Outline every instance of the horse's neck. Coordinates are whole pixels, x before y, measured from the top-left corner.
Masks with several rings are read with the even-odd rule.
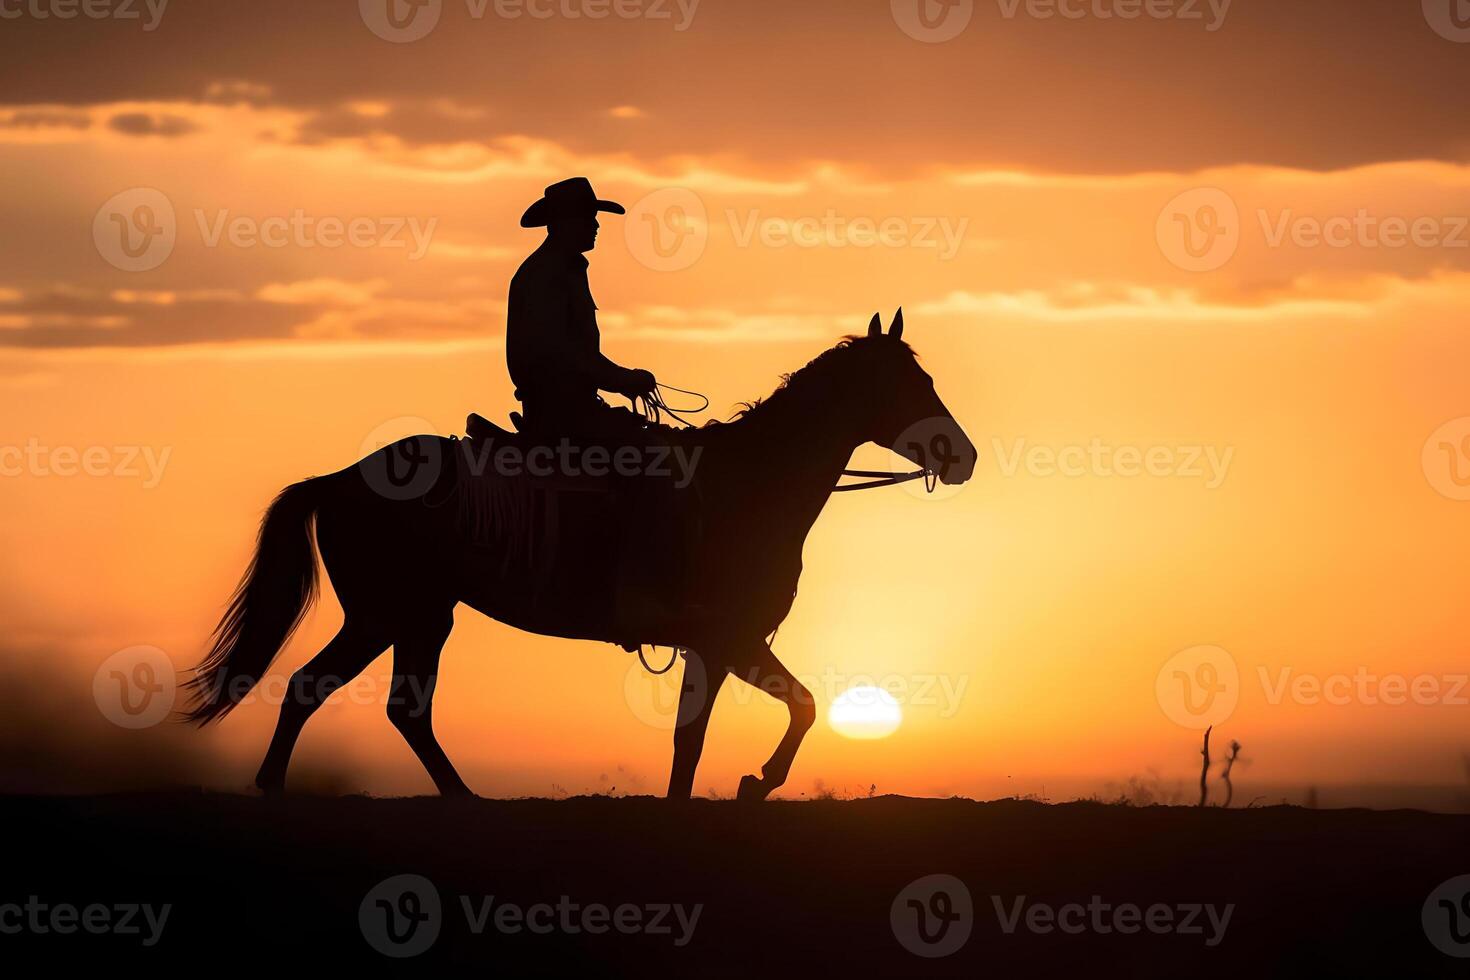
[[[852,424],[830,399],[803,399],[793,394],[769,404],[740,424],[749,426],[746,443],[748,459],[755,459],[755,469],[763,475],[751,488],[752,502],[796,514],[808,528],[820,512],[855,449],[861,442]]]

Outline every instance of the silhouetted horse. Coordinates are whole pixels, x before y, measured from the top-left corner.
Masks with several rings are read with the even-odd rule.
[[[887,335],[876,315],[865,338],[849,338],[788,377],[773,395],[730,421],[670,435],[701,450],[695,482],[681,497],[698,535],[681,568],[675,602],[634,622],[619,617],[615,575],[583,582],[563,596],[536,596],[525,587],[530,570],[503,538],[475,541],[466,532],[462,507],[443,506],[464,488],[424,488],[403,500],[370,478],[396,454],[425,452],[450,460],[469,442],[421,435],[385,448],[349,469],[293,485],[282,492],[264,517],[256,554],[215,635],[214,645],[190,681],[194,702],[188,718],[201,724],[223,717],[257,684],[302,619],[318,588],[312,529],[346,618],[338,635],[294,676],[256,784],[269,794],[283,790],[290,754],[306,721],[332,690],[349,682],[391,645],[395,668],[387,713],[444,795],[470,794],[432,731],[430,706],[440,653],[461,602],[507,624],[549,635],[617,642],[659,643],[685,648],[685,678],[678,711],[669,797],[689,797],[714,698],[731,673],[786,703],[789,727],[761,775],[742,778],[738,798],[763,799],[786,780],[797,749],[816,717],[812,695],[774,656],[767,641],[791,609],[801,570],[803,544],[855,448],[869,441],[893,448],[923,468],[934,469],[924,443],[899,438],[919,424],[949,440],[952,464],[936,474],[947,483],[962,483],[974,473],[975,452],[902,337],[901,312]],[[571,536],[556,557],[595,569],[607,557]],[[492,476],[469,477],[514,492],[526,478]]]

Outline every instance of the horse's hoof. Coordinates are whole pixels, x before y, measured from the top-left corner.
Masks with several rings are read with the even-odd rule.
[[[272,799],[278,799],[286,796],[284,783],[265,782],[257,781],[255,785],[260,792],[263,798]]]
[[[737,801],[744,802],[761,802],[765,800],[768,792],[765,787],[763,780],[753,775],[745,775],[740,781],[737,792]]]

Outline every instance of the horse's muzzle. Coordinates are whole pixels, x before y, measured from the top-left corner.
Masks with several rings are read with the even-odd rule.
[[[947,460],[941,461],[937,472],[941,483],[948,485],[958,485],[966,483],[973,476],[978,460],[978,453],[975,447],[956,424],[954,428],[957,439],[952,438],[955,444]]]

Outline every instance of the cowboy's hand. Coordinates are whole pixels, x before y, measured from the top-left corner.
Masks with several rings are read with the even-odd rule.
[[[654,391],[657,383],[654,375],[647,370],[637,369],[629,372],[627,386],[621,393],[631,398],[649,395]]]

